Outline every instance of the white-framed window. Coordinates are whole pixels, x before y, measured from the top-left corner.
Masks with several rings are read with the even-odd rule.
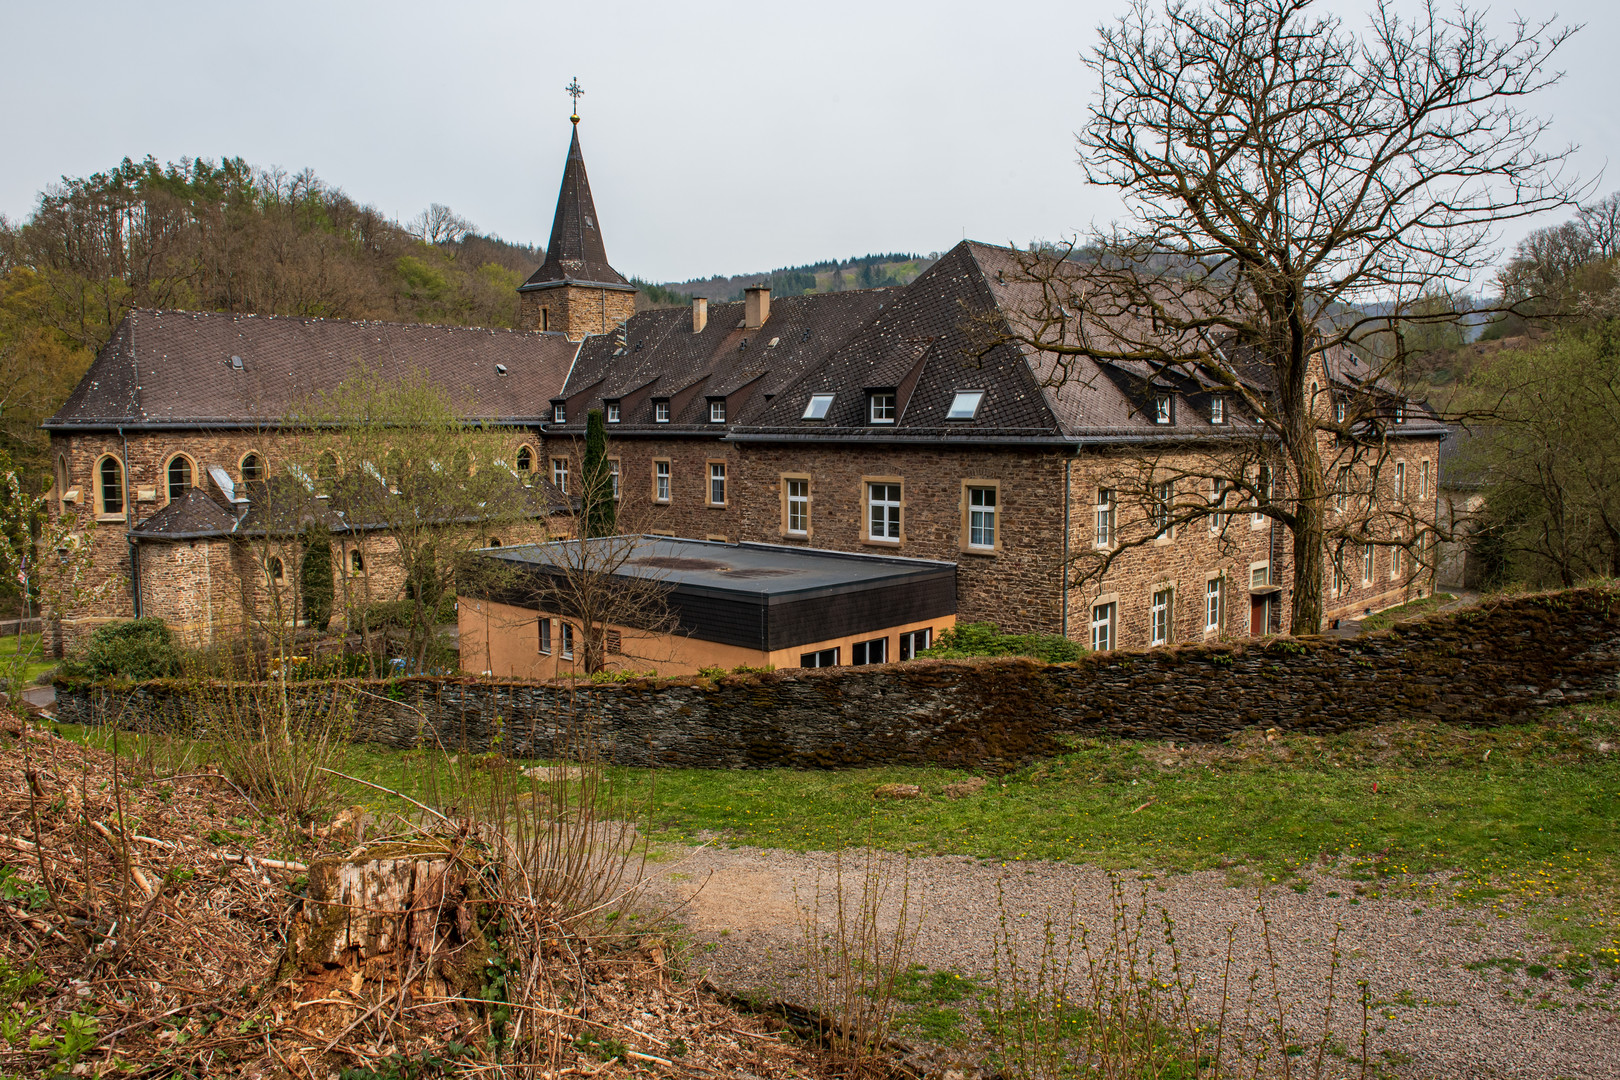
[[[568,490],[568,459],[564,457],[555,457],[551,459],[552,471],[552,481],[559,489],[565,492]]]
[[[837,647],[804,654],[801,654],[800,663],[800,668],[817,668],[839,666],[839,651]]]
[[[726,402],[722,399],[716,399],[709,402],[709,421],[712,423],[724,423],[726,418]]]
[[[575,659],[575,626],[564,620],[559,622],[560,654],[564,659]]]
[[[1153,592],[1150,607],[1150,645],[1163,645],[1169,642],[1172,634],[1173,604],[1173,588],[1165,588]]]
[[[1267,465],[1261,465],[1258,469],[1256,486],[1258,497],[1256,504],[1256,511],[1252,517],[1253,523],[1257,525],[1264,523],[1267,515],[1260,511],[1258,507],[1271,505],[1274,497],[1273,476],[1271,467]]]
[[[1334,509],[1341,512],[1347,509],[1348,502],[1351,470],[1349,466],[1343,466],[1338,469],[1334,492]]]
[[[658,400],[654,402],[654,419],[656,423],[669,423],[671,418],[671,409],[669,400]]]
[[[992,487],[968,487],[968,547],[994,550],[996,543],[997,489]]]
[[[1334,417],[1336,423],[1341,424],[1345,422],[1347,414],[1347,406],[1343,401],[1335,402],[1334,409]]]
[[[851,648],[851,666],[878,664],[887,662],[887,647],[888,639],[886,637],[854,643]]]
[[[1346,581],[1342,558],[1339,554],[1335,554],[1332,561],[1332,572],[1331,593],[1336,597],[1340,596],[1346,591]]]
[[[1116,635],[1116,619],[1117,605],[1112,603],[1094,605],[1091,611],[1091,647],[1094,652],[1111,651],[1115,647]]]
[[[1155,536],[1163,538],[1171,536],[1172,532],[1171,522],[1175,496],[1173,480],[1168,480],[1156,485],[1154,499],[1154,514]]]
[[[1374,543],[1367,543],[1363,545],[1362,560],[1362,578],[1364,583],[1369,583],[1374,579],[1376,549]]]
[[[1224,620],[1224,580],[1217,577],[1206,580],[1206,614],[1205,631],[1217,631],[1222,627]]]
[[[538,621],[538,653],[546,655],[550,655],[552,651],[552,620],[546,617],[541,617]]]
[[[670,502],[671,480],[671,463],[665,459],[654,462],[654,477],[655,481],[654,494],[655,501],[665,503]]]
[[[1229,499],[1229,484],[1224,480],[1217,478],[1212,481],[1210,503],[1214,510],[1209,519],[1211,532],[1220,532],[1227,524],[1228,515],[1225,509]]]
[[[1107,488],[1097,488],[1095,509],[1095,525],[1096,533],[1094,542],[1097,547],[1109,547],[1114,540],[1115,502],[1115,490]]]
[[[899,541],[901,533],[901,505],[902,489],[900,484],[890,483],[867,483],[868,539]]]
[[[1217,425],[1226,423],[1225,395],[1215,394],[1210,401],[1210,422]]]
[[[1405,554],[1405,549],[1398,543],[1390,547],[1391,559],[1391,579],[1398,579],[1402,574],[1404,568]]]
[[[183,455],[176,455],[167,463],[166,476],[167,500],[171,502],[182,498],[194,483],[192,462]]]
[[[808,534],[810,519],[810,481],[806,479],[785,479],[786,519],[786,531],[790,534],[803,536]]]
[[[616,401],[606,403],[606,423],[619,423],[621,420],[621,403]]]
[[[1403,424],[1405,420],[1405,405],[1399,403],[1394,406],[1393,415],[1394,423],[1399,424]]]
[[[899,660],[904,661],[914,659],[920,652],[924,651],[930,647],[932,638],[931,627],[918,630],[899,635]]]
[[[897,394],[885,391],[871,393],[869,400],[869,421],[874,424],[892,424],[896,422],[897,416]]]
[[[719,506],[726,505],[726,465],[722,462],[710,462],[708,466],[709,500],[710,505]]]
[[[954,395],[946,417],[947,420],[966,421],[974,419],[985,395],[983,390],[957,390]]]
[[[830,394],[812,394],[808,400],[801,419],[810,420],[824,420],[827,416],[835,395]]]
[[[122,516],[125,512],[125,507],[122,463],[115,457],[108,455],[101,458],[95,471],[96,491],[96,508],[98,516],[111,517]]]
[[[608,464],[612,498],[616,500],[620,498],[620,458],[609,458]]]
[[[1395,477],[1394,481],[1395,497],[1396,501],[1406,501],[1406,476],[1407,468],[1404,460],[1395,464]]]
[[[566,404],[562,402],[555,402],[552,408],[552,418],[554,423],[566,423]]]
[[[1430,491],[1430,474],[1431,462],[1426,459],[1421,462],[1420,475],[1419,498],[1422,500],[1428,500]]]
[[[1252,567],[1250,572],[1251,578],[1251,589],[1256,589],[1266,587],[1270,585],[1269,563],[1263,563]]]
[[[1171,424],[1173,411],[1172,402],[1172,395],[1164,393],[1154,395],[1154,424]]]

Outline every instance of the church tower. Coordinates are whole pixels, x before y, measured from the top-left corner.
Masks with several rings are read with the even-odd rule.
[[[636,288],[609,264],[593,203],[578,134],[579,115],[571,115],[573,131],[544,264],[519,288],[519,329],[561,332],[573,341],[590,334],[606,333],[633,315]]]

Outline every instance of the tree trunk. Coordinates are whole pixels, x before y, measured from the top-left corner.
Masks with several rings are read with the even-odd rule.
[[[1316,452],[1315,435],[1313,430],[1304,438],[1294,440],[1290,449],[1296,488],[1293,534],[1294,581],[1289,632],[1296,635],[1321,633],[1324,618],[1323,585],[1325,562],[1324,513],[1324,485],[1319,458]]]

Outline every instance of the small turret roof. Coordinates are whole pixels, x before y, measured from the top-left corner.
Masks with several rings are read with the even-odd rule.
[[[519,290],[526,291],[576,284],[630,291],[635,289],[608,261],[584,163],[576,121],[569,150],[544,263]]]

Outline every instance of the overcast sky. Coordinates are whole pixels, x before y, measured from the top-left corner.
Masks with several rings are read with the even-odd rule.
[[[0,214],[23,217],[48,183],[113,167],[121,158],[241,155],[257,165],[313,169],[325,180],[401,219],[442,201],[486,231],[533,244],[546,242],[568,137],[566,82],[576,74],[583,86],[581,137],[610,258],[620,271],[656,281],[745,272],[870,252],[943,250],[965,236],[996,243],[1057,237],[1112,219],[1119,207],[1111,193],[1085,186],[1073,147],[1093,86],[1078,56],[1092,44],[1096,24],[1123,11],[1126,0],[790,4],[702,5],[575,1],[262,4],[0,1],[0,30],[10,46],[0,70]],[[1554,142],[1582,145],[1574,163],[1584,177],[1605,173],[1602,192],[1620,187],[1612,161],[1620,156],[1617,0],[1568,0],[1553,11],[1586,27],[1559,57],[1567,80],[1530,106],[1553,121]],[[1362,11],[1359,0],[1333,0],[1335,10]],[[1513,9],[1492,7],[1505,25]]]

